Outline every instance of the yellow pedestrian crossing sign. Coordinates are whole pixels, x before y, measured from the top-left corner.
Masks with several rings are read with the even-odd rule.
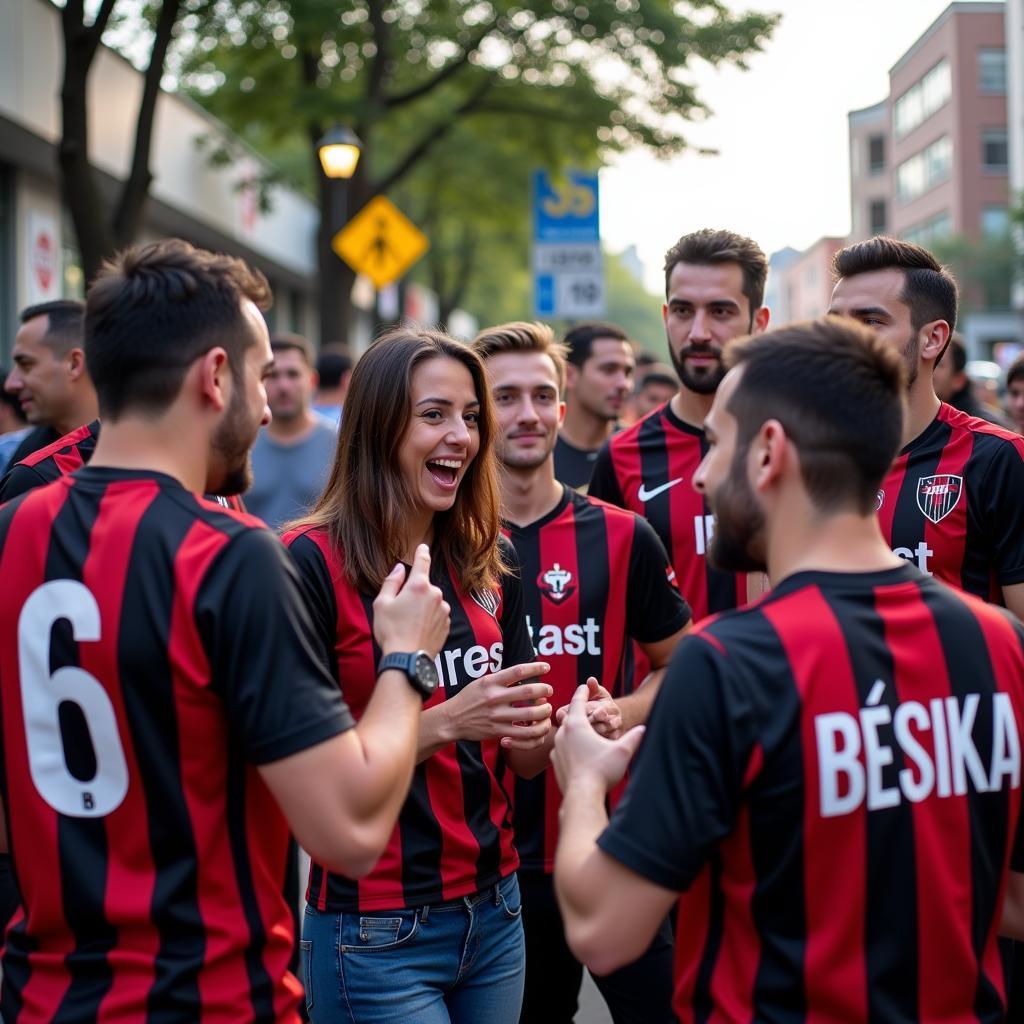
[[[357,272],[366,275],[378,290],[393,282],[418,260],[429,247],[429,240],[399,209],[384,196],[376,196],[332,239],[331,246],[335,253]]]

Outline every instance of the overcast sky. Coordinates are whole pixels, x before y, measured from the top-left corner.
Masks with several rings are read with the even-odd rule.
[[[824,235],[845,235],[850,228],[847,128],[847,111],[875,104],[888,93],[888,70],[949,4],[944,0],[763,0],[742,4],[783,13],[783,19],[763,53],[750,60],[750,71],[701,69],[696,77],[702,97],[715,113],[706,123],[691,125],[689,138],[697,145],[717,148],[719,156],[686,155],[662,162],[649,153],[627,153],[601,175],[602,236],[613,252],[635,243],[646,266],[648,286],[660,290],[663,252],[682,234],[706,226],[731,228],[757,240],[768,254],[789,244],[802,250]]]

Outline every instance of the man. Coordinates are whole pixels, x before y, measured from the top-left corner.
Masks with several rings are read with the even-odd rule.
[[[978,400],[974,390],[974,384],[966,372],[967,358],[967,350],[961,338],[955,333],[951,335],[947,349],[935,364],[933,374],[933,386],[938,399],[973,417],[984,419],[1003,427],[1007,426],[1005,419],[997,412]]]
[[[29,423],[35,427],[12,454],[10,460],[12,465],[78,427],[97,418],[96,394],[86,366],[82,342],[83,304],[76,300],[59,300],[26,308],[20,315],[21,325],[15,336],[13,366],[4,383],[5,390],[16,396]]]
[[[665,665],[689,622],[689,610],[673,585],[666,553],[650,526],[636,515],[583,496],[556,479],[553,454],[565,407],[560,399],[566,376],[565,351],[548,327],[539,323],[511,323],[484,330],[472,344],[486,364],[499,422],[503,513],[521,568],[527,622],[539,655],[551,664],[548,676],[556,706],[567,704],[577,685],[591,679],[594,696],[618,698],[618,706],[596,702],[591,712],[616,735],[622,726],[608,719],[620,717],[626,727],[644,720]],[[515,779],[514,819],[527,955],[522,1023],[571,1024],[576,1012],[583,967],[567,948],[551,881],[560,800],[553,773],[546,771],[532,780]],[[598,983],[617,1024],[671,1022],[671,934],[667,925],[637,964]],[[624,695],[630,639],[639,643],[656,672],[637,694]]]
[[[288,554],[259,522],[201,499],[202,489],[232,494],[248,485],[250,445],[268,415],[263,380],[273,361],[260,306],[270,298],[266,280],[240,262],[174,240],[127,251],[103,269],[88,294],[85,349],[105,425],[89,466],[9,502],[0,512],[0,696],[5,834],[25,906],[6,930],[0,1012],[7,1024],[109,1020],[296,1021],[297,980],[287,972],[294,936],[282,886],[291,827],[303,846],[357,876],[369,870],[387,842],[412,775],[422,696],[402,671],[382,672],[373,698],[374,712],[354,726],[336,683],[315,656],[312,629]],[[429,556],[422,548],[404,586],[397,566],[375,602],[376,638],[383,652],[437,651],[448,627],[448,610],[428,580]]]
[[[933,367],[947,346],[957,315],[957,284],[929,251],[911,243],[877,236],[837,252],[833,265],[837,279],[829,311],[854,318],[872,327],[901,354],[907,368],[907,413],[900,453],[878,490],[877,505],[883,533],[895,552],[941,580],[987,599],[1003,603],[1020,618],[1024,618],[1024,532],[1020,525],[1020,511],[1024,506],[1024,439],[940,402],[932,385]]]
[[[662,409],[612,438],[597,459],[590,494],[645,516],[657,532],[670,555],[680,589],[690,605],[696,622],[712,612],[733,608],[748,599],[747,575],[724,572],[707,565],[706,552],[716,526],[703,498],[688,485],[707,448],[702,425],[724,374],[723,354],[739,336],[766,330],[770,312],[762,305],[768,262],[755,242],[729,231],[705,229],[681,238],[665,255],[666,301],[662,310],[672,362],[681,383],[678,392]]]
[[[31,430],[25,418],[20,405],[15,396],[4,390],[3,383],[7,376],[0,371],[0,475],[5,472],[11,456]]]
[[[352,374],[353,362],[345,346],[337,344],[323,346],[316,362],[317,387],[313,410],[320,415],[338,425]]]
[[[659,363],[655,363],[641,376],[637,374],[636,392],[632,403],[636,421],[643,418],[651,412],[670,401],[675,395],[678,389],[678,379],[674,377],[670,368]]]
[[[1024,355],[1020,355],[1011,364],[1007,372],[1007,396],[1006,401],[1008,412],[1018,434],[1024,435]]]
[[[593,970],[606,971],[638,954],[680,893],[675,1009],[682,1020],[932,1021],[1004,1020],[1005,978],[996,945],[1008,872],[1024,870],[1020,734],[1024,703],[1024,627],[1004,611],[925,577],[890,551],[874,516],[875,494],[901,439],[901,361],[884,342],[857,324],[831,319],[787,327],[736,346],[706,422],[710,451],[693,479],[718,516],[711,557],[732,569],[766,568],[775,589],[760,603],[710,619],[681,642],[661,689],[625,796],[608,825],[603,799],[641,739],[637,730],[614,743],[595,734],[585,718],[586,693],[577,693],[555,742],[555,765],[565,794],[554,878],[572,947]],[[1014,873],[1008,927],[1019,928],[1023,875]]]
[[[586,493],[599,450],[616,429],[618,419],[631,392],[635,360],[633,349],[625,332],[613,324],[585,323],[577,325],[568,331],[563,340],[568,352],[568,371],[566,379],[566,410],[554,453],[555,474],[558,480]]]
[[[312,398],[317,381],[312,347],[306,339],[293,334],[280,334],[271,340],[275,364],[267,382],[268,400],[273,419],[258,435],[252,456],[255,482],[245,498],[247,508],[274,529],[304,513],[315,501],[323,488],[337,443],[337,426],[312,411]]]

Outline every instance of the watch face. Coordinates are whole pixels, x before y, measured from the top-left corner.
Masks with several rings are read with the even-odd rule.
[[[415,669],[416,675],[421,684],[433,691],[438,685],[438,676],[435,664],[426,654],[421,653],[417,657],[415,665]]]

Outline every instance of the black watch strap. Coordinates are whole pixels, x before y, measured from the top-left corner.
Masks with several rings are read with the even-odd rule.
[[[388,670],[396,670],[404,673],[412,686],[420,695],[424,701],[428,700],[436,690],[438,681],[436,669],[432,660],[423,650],[413,652],[395,652],[382,657],[378,667],[378,674]]]

